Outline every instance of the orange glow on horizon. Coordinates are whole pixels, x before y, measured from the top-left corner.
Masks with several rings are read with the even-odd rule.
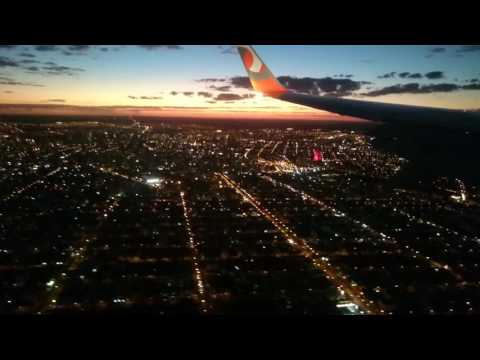
[[[307,108],[289,109],[291,111],[286,111],[282,109],[266,109],[262,108],[252,109],[245,108],[241,109],[217,108],[184,108],[119,106],[85,106],[42,104],[0,104],[0,114],[9,115],[31,115],[86,116],[140,116],[166,118],[188,118],[211,119],[246,119],[258,120],[262,119],[281,120],[353,120],[364,121],[359,119],[334,114],[319,110],[311,110]]]

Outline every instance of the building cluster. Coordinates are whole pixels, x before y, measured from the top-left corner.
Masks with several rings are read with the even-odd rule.
[[[480,312],[480,213],[478,188],[456,179],[439,179],[427,188],[404,183],[398,175],[412,160],[377,149],[369,132],[301,129],[240,129],[168,123],[145,126],[141,120],[114,122],[56,120],[43,123],[1,122],[0,128],[0,313],[60,313],[125,311],[166,314],[424,314]]]

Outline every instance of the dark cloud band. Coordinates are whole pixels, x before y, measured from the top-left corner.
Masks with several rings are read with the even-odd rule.
[[[395,94],[424,94],[446,92],[450,92],[462,90],[480,90],[480,84],[459,85],[452,83],[446,83],[425,85],[421,85],[418,83],[410,83],[406,84],[399,84],[361,94],[365,96],[374,97]]]

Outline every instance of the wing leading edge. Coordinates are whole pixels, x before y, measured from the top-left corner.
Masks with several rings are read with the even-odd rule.
[[[337,114],[361,118],[369,120],[402,124],[415,124],[436,125],[459,128],[467,130],[480,130],[480,114],[476,112],[427,107],[393,104],[347,99],[325,96],[313,96],[290,91],[281,85],[251,46],[239,45],[238,49],[248,75],[254,89],[268,96],[289,102],[327,111]]]

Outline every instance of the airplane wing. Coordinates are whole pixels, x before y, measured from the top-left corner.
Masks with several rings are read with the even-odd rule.
[[[476,112],[417,106],[395,104],[338,98],[337,97],[308,95],[291,91],[282,86],[251,46],[245,45],[239,45],[237,47],[252,85],[254,89],[268,96],[289,102],[335,113],[369,120],[402,124],[414,124],[437,125],[458,128],[466,130],[480,130],[480,113]]]

